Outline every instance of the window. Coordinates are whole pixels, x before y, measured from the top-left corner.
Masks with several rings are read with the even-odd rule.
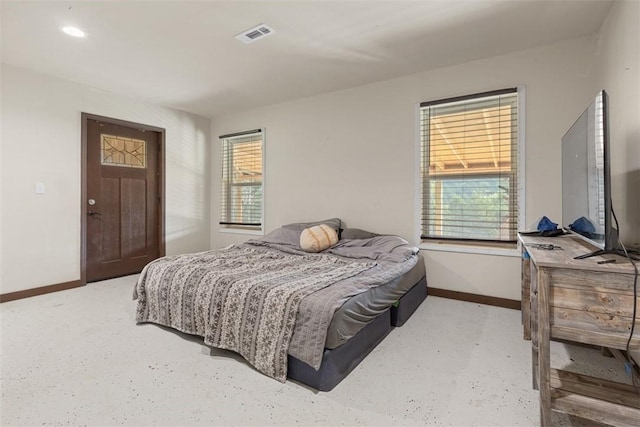
[[[420,109],[421,216],[421,239],[445,239],[491,242],[516,242],[519,215],[518,208],[518,94],[515,88],[443,100],[421,103]]]
[[[118,136],[109,135],[105,134],[101,134],[101,165],[140,168],[146,168],[146,141],[142,140]]]
[[[264,136],[262,130],[253,130],[245,132],[220,136],[222,147],[222,165],[221,218],[220,223],[223,228],[252,231],[262,231],[263,223],[263,150]]]

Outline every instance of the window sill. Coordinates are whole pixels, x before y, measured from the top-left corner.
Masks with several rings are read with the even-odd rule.
[[[238,234],[263,236],[265,231],[261,230],[256,230],[237,228],[220,228],[219,231],[221,233]]]
[[[424,241],[419,244],[419,249],[426,251],[433,251],[446,252],[463,253],[511,257],[521,257],[521,252],[515,244],[512,246],[493,246],[477,244],[452,243],[448,242],[426,242]]]

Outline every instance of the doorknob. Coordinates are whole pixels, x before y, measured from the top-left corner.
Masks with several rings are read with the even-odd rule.
[[[93,211],[89,210],[91,211],[88,211],[88,215],[90,216],[101,215],[99,212]]]

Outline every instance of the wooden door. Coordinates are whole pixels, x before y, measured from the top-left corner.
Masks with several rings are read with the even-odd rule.
[[[83,201],[86,205],[86,231],[85,235],[86,261],[86,281],[90,282],[137,273],[150,261],[160,256],[160,221],[159,162],[160,136],[158,132],[88,118],[85,123],[86,129],[86,196]]]

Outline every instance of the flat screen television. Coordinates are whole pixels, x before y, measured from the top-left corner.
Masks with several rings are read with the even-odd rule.
[[[611,193],[610,152],[608,94],[602,90],[562,138],[562,224],[565,229],[600,249],[575,258],[583,258],[605,254],[617,254],[625,256],[620,243],[617,226],[613,222],[615,218],[612,205]]]

